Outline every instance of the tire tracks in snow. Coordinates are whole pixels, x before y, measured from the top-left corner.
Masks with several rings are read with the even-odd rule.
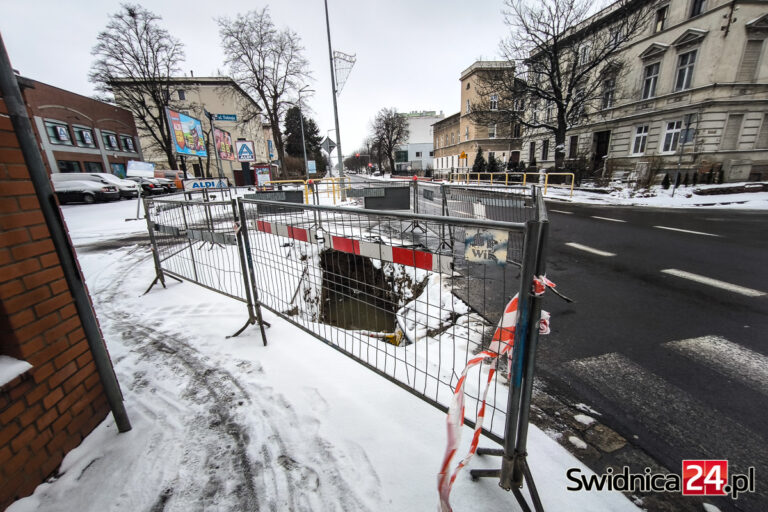
[[[356,450],[354,468],[370,475],[368,485],[349,482],[339,468],[347,457],[319,435],[319,420],[299,416],[290,403],[263,382],[261,366],[257,362],[241,361],[238,365],[249,378],[247,385],[191,345],[188,334],[162,331],[159,325],[148,326],[148,318],[131,312],[131,298],[126,296],[120,285],[152,256],[148,253],[143,255],[134,248],[128,253],[134,261],[127,262],[105,286],[94,293],[102,322],[112,334],[121,336],[130,353],[124,357],[136,360],[125,364],[141,367],[133,374],[132,393],[169,404],[181,402],[194,411],[191,422],[183,427],[189,436],[182,460],[184,466],[170,481],[164,482],[151,510],[204,510],[210,507],[222,510],[259,511],[369,510],[368,503],[382,501],[378,495],[378,477],[362,449]],[[173,386],[168,390],[167,383],[180,385],[185,389],[175,397]],[[146,361],[153,365],[153,379],[146,379]],[[139,400],[139,407],[147,407]]]

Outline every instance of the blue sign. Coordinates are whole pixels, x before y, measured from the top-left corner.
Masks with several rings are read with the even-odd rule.
[[[311,173],[316,173],[316,161],[314,160],[309,160],[308,163],[308,172]]]
[[[268,143],[268,145],[269,157],[271,161],[274,157],[273,148],[273,144],[271,139],[267,141]]]
[[[229,121],[236,122],[237,120],[237,115],[235,114],[214,114],[214,119],[220,121]]]

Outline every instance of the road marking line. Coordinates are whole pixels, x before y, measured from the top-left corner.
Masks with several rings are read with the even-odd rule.
[[[673,231],[692,234],[715,237],[720,237],[720,235],[703,232],[688,230],[683,229],[664,226],[652,226],[655,228]]]
[[[768,356],[748,349],[719,336],[705,336],[694,338],[664,343],[663,346],[699,362],[708,367],[732,379],[740,381],[745,385],[762,393],[768,395]]]
[[[564,244],[573,248],[601,256],[608,257],[616,256],[616,254],[592,248],[578,243],[569,242]]]
[[[728,454],[735,465],[747,465],[768,464],[761,436],[723,414],[705,402],[636,363],[617,353],[609,353],[598,356],[570,361],[564,365],[569,374],[588,385],[605,398],[620,412],[625,412],[637,419],[642,425],[659,438],[684,453],[700,453],[706,458],[719,454],[724,438],[732,449]],[[690,428],[694,423],[703,427],[698,430]]]
[[[766,295],[766,293],[758,290],[748,288],[700,275],[676,269],[665,269],[660,272],[690,280],[697,282],[747,296],[752,297],[757,297]]]
[[[569,215],[573,214],[573,212],[559,210],[551,209],[548,211],[552,212],[564,214]]]
[[[602,220],[621,223],[626,223],[627,221],[619,219],[610,218],[598,216],[591,216],[592,218]]]

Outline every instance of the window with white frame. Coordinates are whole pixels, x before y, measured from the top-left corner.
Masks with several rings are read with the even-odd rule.
[[[602,104],[602,109],[608,109],[613,107],[615,93],[616,83],[614,78],[609,78],[604,81],[603,85]]]
[[[647,99],[655,97],[659,74],[660,67],[660,63],[656,62],[645,67],[644,72],[644,78],[642,95],[642,99]]]
[[[73,128],[75,135],[75,139],[78,146],[84,147],[88,147],[92,148],[96,146],[92,130],[89,128],[75,126]]]
[[[470,113],[470,101],[468,98],[466,101],[466,111],[465,111],[467,114]]]
[[[104,131],[102,131],[102,137],[105,149],[112,150],[119,150],[118,138],[116,134]]]
[[[524,100],[520,98],[515,98],[513,101],[513,109],[516,111],[522,111],[524,108]]]
[[[72,145],[72,142],[67,124],[50,121],[45,121],[45,127],[51,144],[62,145]]]
[[[415,157],[419,158],[422,157],[422,152],[415,152]]]
[[[549,145],[549,141],[550,140],[546,139],[542,141],[542,161],[548,160]]]
[[[491,138],[496,138],[497,134],[497,124],[493,124],[488,126],[488,137]]]
[[[686,53],[679,55],[677,69],[675,85],[675,91],[681,91],[690,88],[696,59],[697,50],[693,50]]]
[[[680,140],[680,136],[682,128],[682,121],[680,120],[667,122],[666,127],[662,151],[666,153],[676,152]]]
[[[469,126],[465,127],[465,141],[468,141],[469,139]]]
[[[642,155],[645,153],[647,141],[647,137],[649,129],[648,125],[636,126],[633,142],[632,151],[632,155]]]
[[[490,110],[494,110],[492,111],[498,110],[498,95],[494,94],[493,93],[490,97]]]

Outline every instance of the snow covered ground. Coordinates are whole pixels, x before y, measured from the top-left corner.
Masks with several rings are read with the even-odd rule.
[[[63,208],[125,398],[133,430],[119,435],[110,416],[65,459],[57,478],[39,486],[34,495],[14,503],[8,511],[279,510],[305,511],[366,510],[424,511],[437,509],[437,475],[445,447],[445,415],[292,325],[265,311],[269,344],[264,348],[257,328],[251,327],[238,338],[227,339],[246,319],[245,305],[189,283],[168,282],[168,289],[156,287],[147,295],[141,295],[154,276],[150,252],[140,238],[147,225],[142,221],[125,222],[136,212],[136,202],[67,206]],[[589,475],[591,471],[540,430],[530,426],[529,462],[547,510],[606,511],[638,510],[620,493],[567,491],[566,469],[574,467]],[[466,470],[458,477],[452,498],[455,510],[518,510],[512,495],[501,490],[493,478],[472,483]],[[475,457],[469,467],[498,467],[498,458]],[[472,431],[465,429],[465,451]],[[497,447],[484,438],[480,446]]]

